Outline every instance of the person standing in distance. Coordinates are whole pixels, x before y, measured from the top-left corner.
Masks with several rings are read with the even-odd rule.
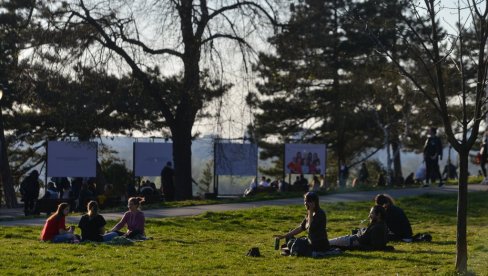
[[[162,192],[166,201],[173,201],[174,199],[175,193],[174,180],[174,171],[172,167],[172,162],[167,161],[166,166],[162,169],[161,174],[161,184]]]
[[[37,170],[33,170],[20,184],[20,192],[24,201],[24,211],[25,217],[33,213],[36,213],[37,206],[36,206],[39,195],[40,186],[38,176],[39,178],[39,173]]]
[[[424,154],[424,159],[426,167],[426,184],[423,186],[429,186],[431,182],[434,183],[439,178],[439,187],[443,186],[442,178],[440,172],[438,161],[442,159],[442,149],[443,151],[442,143],[439,137],[436,136],[436,128],[431,126],[430,130],[430,134],[427,139],[425,143],[423,152]]]
[[[487,162],[488,158],[488,130],[485,130],[485,132],[482,138],[482,141],[480,149],[480,165],[483,175],[484,178],[483,179],[482,184],[488,184],[488,177],[487,172],[485,166]]]

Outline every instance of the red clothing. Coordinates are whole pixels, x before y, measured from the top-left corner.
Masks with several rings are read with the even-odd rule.
[[[44,241],[48,241],[52,240],[55,236],[59,234],[59,230],[61,229],[65,229],[66,231],[65,221],[65,217],[61,215],[60,219],[55,217],[47,220],[42,231],[40,239]]]
[[[290,169],[290,173],[302,174],[300,173],[302,173],[302,169],[301,164],[295,162],[291,162],[286,166]]]

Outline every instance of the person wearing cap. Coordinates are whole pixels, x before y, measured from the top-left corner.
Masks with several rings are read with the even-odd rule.
[[[430,129],[430,134],[425,143],[423,151],[424,155],[424,159],[426,167],[426,184],[423,186],[430,186],[430,183],[435,183],[436,179],[439,179],[439,187],[443,186],[443,183],[438,163],[439,159],[442,160],[442,152],[443,150],[442,143],[439,137],[436,136],[436,128],[432,127]]]

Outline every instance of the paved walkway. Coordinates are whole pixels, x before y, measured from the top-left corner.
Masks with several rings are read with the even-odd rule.
[[[237,210],[253,208],[264,206],[279,206],[303,204],[303,198],[291,198],[287,199],[281,199],[266,201],[238,203],[193,206],[176,208],[171,208],[144,210],[145,218],[162,218],[167,217],[190,216],[198,215],[208,211],[218,212],[222,211]],[[438,188],[439,187],[416,188],[394,189],[388,189],[381,191],[362,191],[347,193],[339,193],[321,196],[320,202],[340,202],[363,201],[372,200],[377,193],[387,193],[396,198],[408,196],[415,196],[430,193],[438,194],[449,193],[457,193],[457,186],[451,185]],[[35,218],[33,219],[21,219],[0,221],[0,226],[41,226],[45,223],[45,218]],[[0,209],[0,218],[11,218],[20,217],[24,214],[22,209]],[[122,216],[122,212],[118,213],[102,213],[106,220],[119,220]],[[488,191],[488,185],[469,185],[469,191]],[[67,216],[67,224],[77,224],[81,216]]]

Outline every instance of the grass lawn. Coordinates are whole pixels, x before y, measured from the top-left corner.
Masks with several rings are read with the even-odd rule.
[[[37,241],[41,227],[0,227],[0,275],[16,274],[29,275],[70,273],[75,274],[88,273],[96,275],[113,275],[121,273],[127,275],[231,275],[327,275],[331,274],[350,275],[427,275],[435,274],[448,275],[454,274],[456,223],[456,195],[427,195],[402,199],[397,204],[405,210],[410,219],[415,233],[428,231],[433,237],[433,243],[392,243],[396,250],[392,252],[372,252],[348,251],[341,255],[318,259],[308,258],[282,257],[273,248],[273,234],[284,232],[298,224],[305,214],[303,206],[265,207],[242,211],[218,213],[207,213],[194,217],[189,217],[147,220],[146,233],[154,239],[129,246],[119,246],[93,243],[79,244],[51,244]],[[478,275],[488,275],[487,265],[488,255],[488,192],[470,194],[468,228],[469,270]],[[329,238],[349,233],[351,229],[359,226],[359,222],[367,216],[371,202],[321,204],[327,214]],[[254,258],[244,256],[250,247],[259,247],[262,257]],[[110,221],[108,228],[116,222]]]

